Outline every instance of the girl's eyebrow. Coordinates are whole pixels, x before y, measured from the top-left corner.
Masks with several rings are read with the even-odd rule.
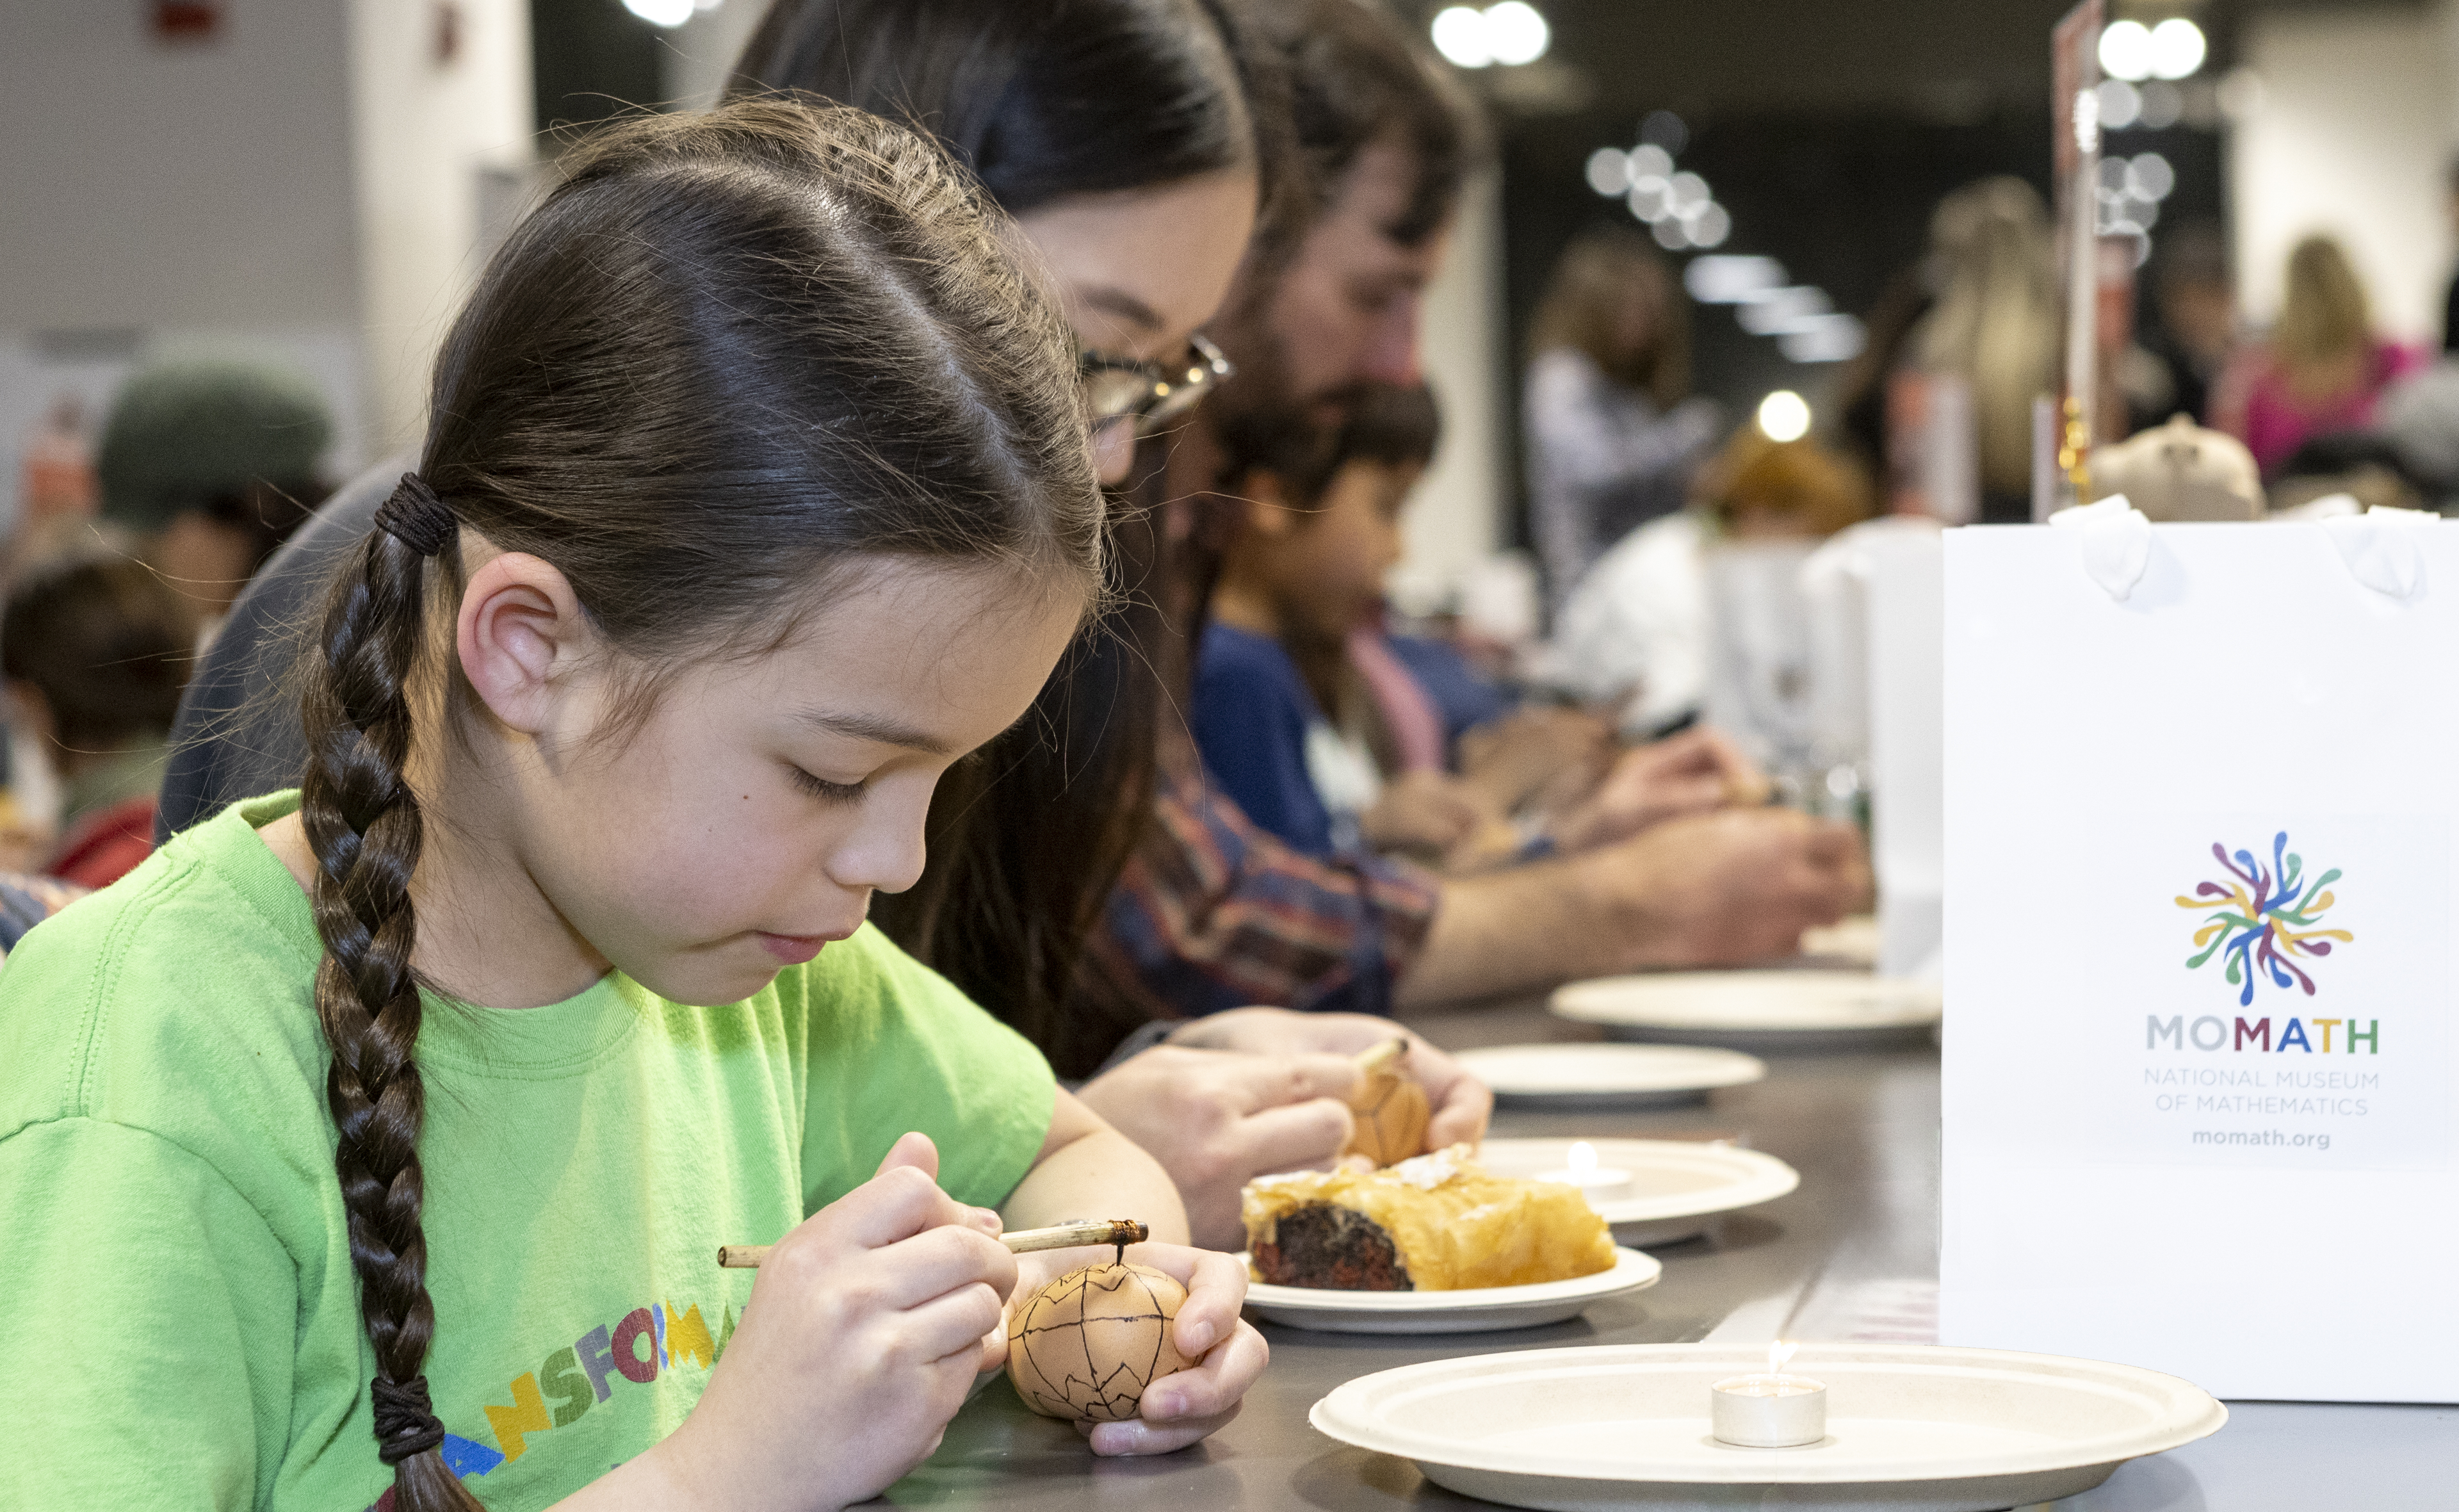
[[[805,709],[794,715],[799,722],[831,733],[860,740],[908,748],[933,755],[949,755],[953,747],[938,738],[889,717],[856,712],[840,712],[825,709]]]

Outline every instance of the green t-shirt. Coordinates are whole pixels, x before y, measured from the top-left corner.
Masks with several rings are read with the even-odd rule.
[[[129,877],[33,930],[0,975],[0,1285],[16,1344],[0,1375],[0,1507],[366,1508],[391,1483],[370,1431],[372,1353],[362,1333],[324,1089],[327,1059],[311,1002],[319,948],[305,894],[252,830],[297,807],[286,794],[241,805],[170,843]],[[426,1368],[451,1463],[494,1512],[547,1506],[667,1435],[692,1408],[748,1296],[753,1273],[715,1267],[720,1243],[767,1242],[869,1178],[897,1136],[920,1128],[942,1151],[941,1186],[964,1202],[998,1205],[1030,1168],[1052,1118],[1055,1082],[1038,1052],[868,927],[746,1001],[715,1008],[682,1007],[616,974],[564,1003],[513,1012],[429,1001],[418,1044],[427,1108],[421,1144],[435,1338]]]

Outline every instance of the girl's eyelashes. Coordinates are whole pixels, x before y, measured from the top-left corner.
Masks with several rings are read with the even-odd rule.
[[[815,776],[800,767],[789,764],[788,769],[796,786],[816,798],[831,803],[850,804],[859,802],[865,794],[866,787],[864,783],[845,784],[829,781]]]

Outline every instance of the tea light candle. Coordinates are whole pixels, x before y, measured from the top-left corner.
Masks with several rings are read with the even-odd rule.
[[[1815,1379],[1783,1373],[1782,1367],[1793,1352],[1793,1345],[1772,1346],[1769,1371],[1717,1381],[1712,1388],[1712,1433],[1717,1441],[1744,1447],[1776,1448],[1814,1444],[1825,1437],[1826,1387]]]
[[[1628,1193],[1633,1178],[1629,1170],[1600,1166],[1595,1147],[1587,1142],[1575,1142],[1566,1153],[1566,1167],[1562,1170],[1542,1173],[1538,1179],[1575,1186],[1590,1200]]]

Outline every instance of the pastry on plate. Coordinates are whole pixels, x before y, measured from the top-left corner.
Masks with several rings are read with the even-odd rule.
[[[1373,1171],[1354,1167],[1257,1178],[1241,1194],[1253,1276],[1270,1284],[1351,1291],[1443,1291],[1558,1281],[1603,1271],[1616,1264],[1610,1230],[1580,1190],[1570,1185],[1494,1175],[1478,1166],[1464,1144]]]

